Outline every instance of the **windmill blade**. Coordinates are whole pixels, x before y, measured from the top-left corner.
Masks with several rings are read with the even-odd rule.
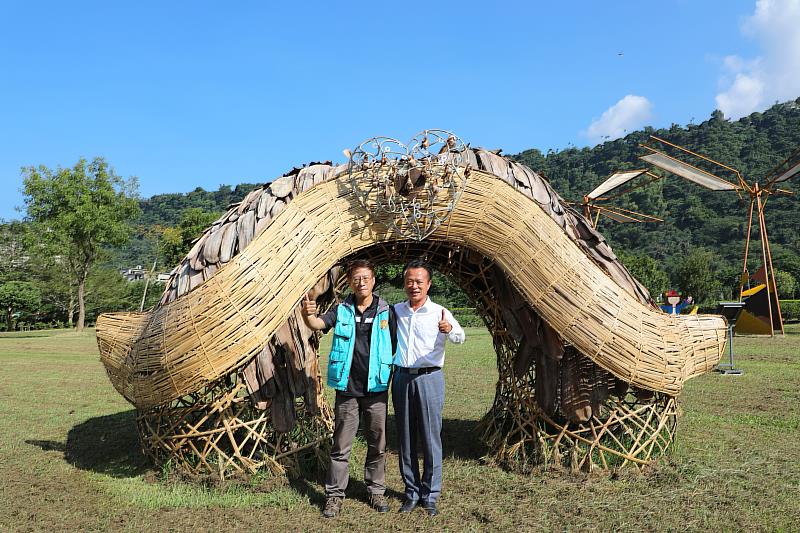
[[[643,175],[649,176],[649,179],[640,181],[636,184],[621,190],[617,189],[613,195],[596,198],[596,200],[603,200],[605,201],[619,198],[631,192],[642,188],[656,181],[663,179],[663,176],[658,175],[646,170]]]
[[[592,205],[591,204],[590,208],[613,220],[622,223],[662,222],[663,222],[663,219],[649,215],[617,207]]]
[[[786,181],[791,178],[800,173],[800,147],[798,147],[791,155],[767,174],[764,179],[766,183],[765,188],[769,188],[774,184]]]
[[[615,189],[624,184],[629,182],[647,172],[644,168],[643,170],[639,170],[615,172],[611,175],[603,182],[593,190],[587,194],[588,197],[594,199]]]
[[[721,178],[689,164],[669,156],[650,147],[646,147],[654,153],[639,157],[648,163],[661,169],[686,179],[711,190],[717,191],[728,190],[738,190],[738,186]]]

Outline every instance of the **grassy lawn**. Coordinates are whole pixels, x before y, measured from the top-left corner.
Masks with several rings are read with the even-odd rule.
[[[470,328],[465,346],[449,346],[445,371],[447,391],[443,437],[445,447],[444,484],[440,516],[430,520],[421,513],[377,515],[364,504],[363,466],[364,446],[359,442],[354,451],[350,495],[340,518],[326,521],[318,515],[324,491],[319,478],[294,480],[261,478],[248,483],[211,488],[163,480],[139,452],[132,408],[113,390],[98,359],[93,333],[37,332],[0,335],[0,531],[279,531],[310,530],[345,531],[628,530],[798,530],[800,521],[800,326],[792,325],[784,338],[735,338],[737,364],[745,371],[743,376],[706,375],[689,382],[680,400],[683,412],[673,453],[644,472],[598,473],[589,475],[549,472],[530,477],[514,475],[481,462],[486,451],[472,431],[492,402],[497,375],[490,335],[484,330]],[[391,430],[387,477],[393,511],[399,507],[402,489]]]

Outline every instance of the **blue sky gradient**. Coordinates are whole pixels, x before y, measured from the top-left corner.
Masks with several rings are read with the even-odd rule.
[[[528,148],[557,149],[598,141],[587,136],[589,125],[627,95],[641,96],[650,104],[649,112],[630,123],[630,129],[704,121],[717,106],[715,98],[726,86],[724,57],[757,58],[761,53],[758,37],[743,31],[743,24],[756,10],[753,1],[671,1],[657,2],[506,2],[353,3],[335,2],[168,2],[3,2],[0,14],[0,176],[5,194],[0,197],[0,218],[21,218],[14,206],[22,206],[20,166],[71,166],[81,157],[104,156],[121,176],[138,176],[141,195],[217,188],[221,184],[270,181],[292,167],[318,160],[343,161],[341,151],[377,134],[405,140],[423,128],[449,129],[474,146],[501,148],[512,154]]]

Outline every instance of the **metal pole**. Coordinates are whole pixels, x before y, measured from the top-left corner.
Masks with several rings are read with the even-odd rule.
[[[752,195],[749,209],[749,213],[747,230],[746,235],[746,243],[744,255],[743,267],[742,274],[740,278],[740,290],[739,301],[742,301],[743,289],[745,282],[745,277],[747,274],[747,262],[749,251],[749,247],[751,235],[752,221],[753,210],[755,199]]]
[[[765,243],[768,263],[767,278],[768,291],[770,279],[775,292],[775,298],[779,322],[782,335],[786,336],[785,333],[777,286],[774,276],[774,269],[772,259],[770,246],[769,245],[767,229],[765,218],[763,212],[766,202],[762,208],[760,225],[763,230],[763,239]]]
[[[774,337],[774,333],[773,318],[769,285],[769,278],[767,270],[768,269],[764,228],[763,211],[761,201],[761,191],[755,183],[756,194],[756,198],[758,210],[760,235],[761,239],[762,259],[765,271],[765,283],[767,291],[767,298],[769,317],[770,334]]]

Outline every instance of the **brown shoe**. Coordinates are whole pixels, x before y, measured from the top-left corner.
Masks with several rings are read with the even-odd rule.
[[[378,512],[381,513],[385,513],[389,511],[389,507],[388,502],[384,495],[374,494],[370,496],[370,506]]]
[[[340,513],[342,506],[343,502],[343,498],[339,497],[328,497],[326,501],[325,507],[322,513],[323,517],[328,518],[332,518],[336,516]]]

